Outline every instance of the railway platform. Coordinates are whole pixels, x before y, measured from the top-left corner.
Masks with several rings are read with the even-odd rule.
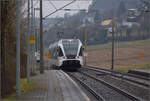
[[[80,88],[67,74],[60,70],[46,70],[44,74],[40,74],[32,78],[37,84],[38,85],[38,89],[35,90],[27,93],[23,95],[16,99],[16,101],[91,101],[88,97]]]

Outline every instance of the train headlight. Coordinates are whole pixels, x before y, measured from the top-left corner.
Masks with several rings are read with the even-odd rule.
[[[66,59],[65,55],[64,57],[63,55],[63,59]]]
[[[76,58],[79,58],[79,56],[76,56]]]

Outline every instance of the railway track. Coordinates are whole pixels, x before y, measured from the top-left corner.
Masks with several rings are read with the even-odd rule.
[[[128,73],[121,72],[110,70],[104,69],[93,67],[83,67],[82,69],[94,71],[98,73],[101,73],[113,76],[113,77],[117,77],[117,78],[126,80],[136,84],[138,84],[145,87],[149,88],[150,87],[150,83],[146,83],[149,81],[150,81],[150,78],[142,77],[144,76],[135,75]]]
[[[70,74],[69,75],[79,82],[82,86],[88,90],[98,101],[105,101],[105,99],[101,96],[89,86],[81,80],[75,77],[74,75]]]
[[[80,71],[76,73],[68,73],[69,75],[75,79],[82,85],[98,99],[98,101],[140,101],[142,100],[138,98],[133,95],[126,92],[102,80],[98,79],[93,76],[86,73],[84,73]]]

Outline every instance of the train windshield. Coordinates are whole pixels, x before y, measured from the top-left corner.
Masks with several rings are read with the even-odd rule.
[[[77,55],[79,43],[78,40],[67,40],[62,42],[63,44],[64,49],[66,56],[71,55],[77,56],[75,55]]]

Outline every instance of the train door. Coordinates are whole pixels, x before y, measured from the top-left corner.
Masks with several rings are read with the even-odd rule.
[[[62,64],[62,60],[64,57],[62,50],[59,46],[57,50],[58,55],[57,60],[58,58],[58,65],[61,66]]]

